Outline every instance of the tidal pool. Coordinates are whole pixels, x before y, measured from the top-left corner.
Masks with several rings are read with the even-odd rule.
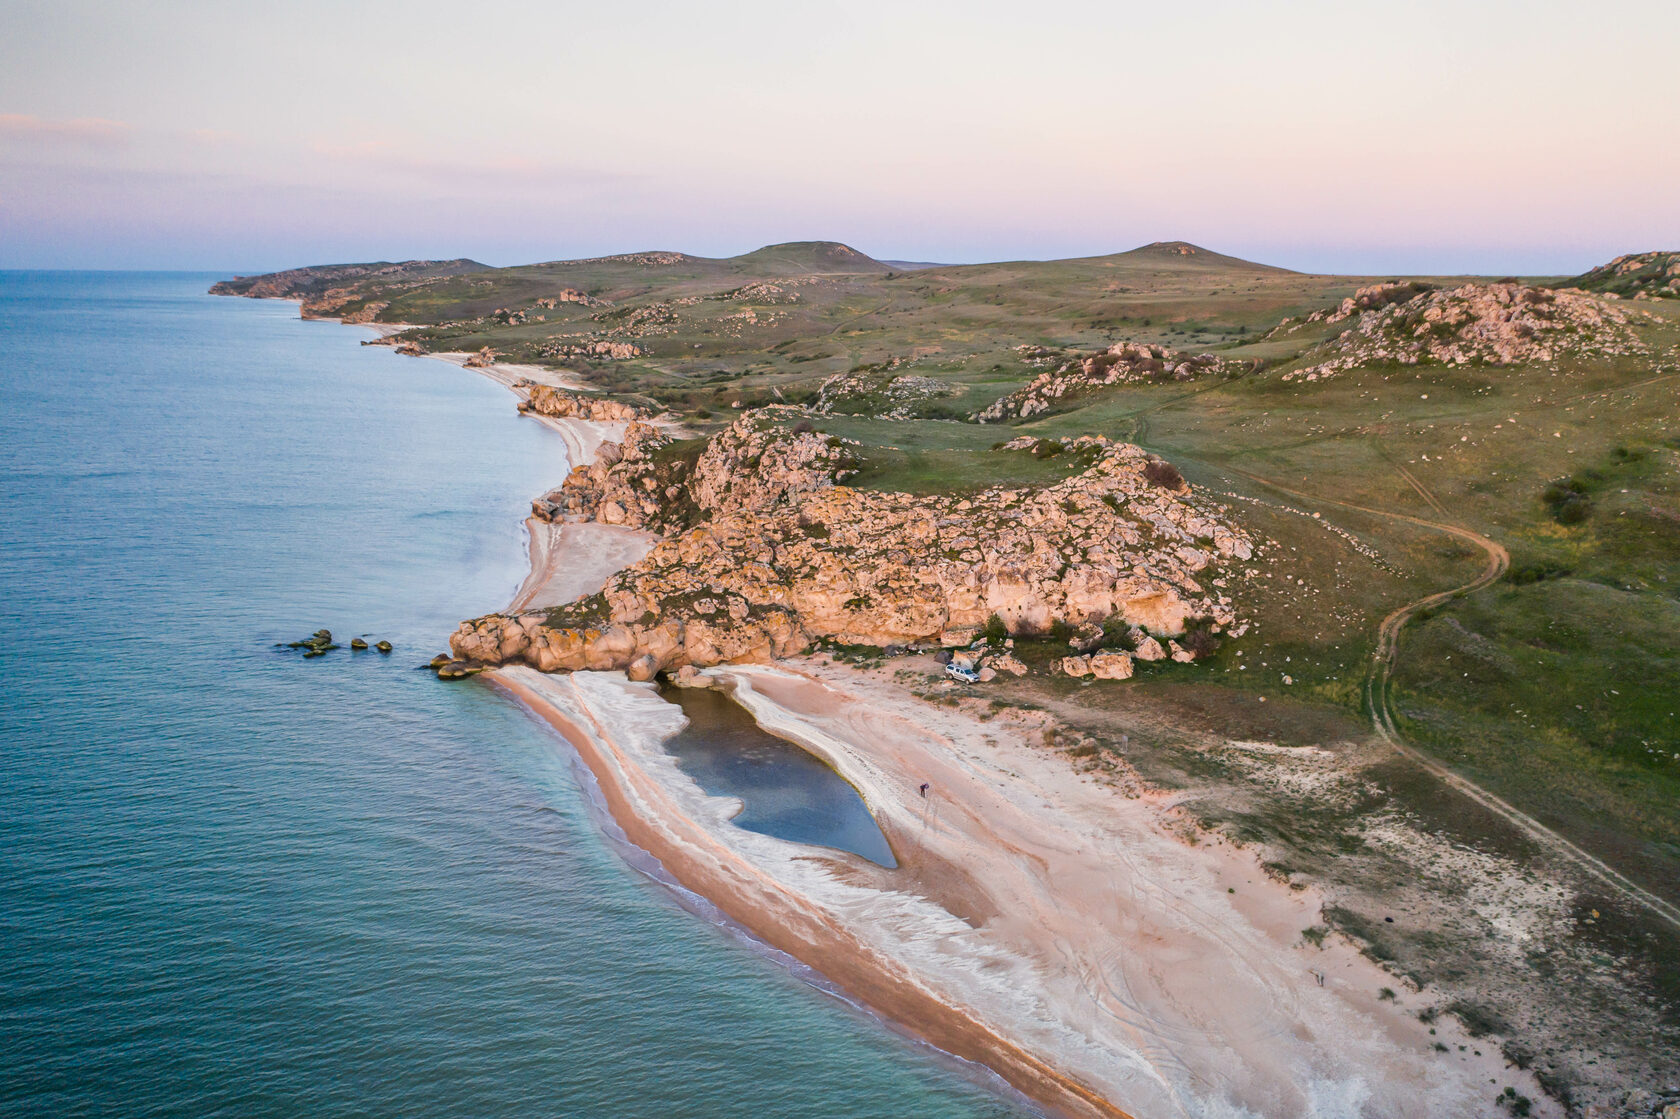
[[[763,730],[747,711],[726,694],[710,689],[669,688],[662,690],[664,698],[681,706],[690,724],[665,743],[665,748],[708,794],[740,797],[745,806],[732,822],[743,828],[794,842],[842,849],[889,868],[898,865],[886,840],[858,791],[825,763],[802,748]]]

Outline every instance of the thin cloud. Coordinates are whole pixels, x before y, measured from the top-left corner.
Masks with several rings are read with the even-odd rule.
[[[50,120],[27,114],[0,113],[0,138],[14,138],[26,140],[81,144],[93,146],[107,146],[126,142],[130,127],[123,122],[87,117],[64,120]]]
[[[318,139],[309,146],[314,153],[331,162],[396,174],[440,185],[472,184],[492,181],[539,186],[566,184],[584,185],[621,183],[639,179],[635,174],[513,156],[483,154],[464,156],[454,160],[414,155],[383,139],[367,139],[356,142],[334,144]]]

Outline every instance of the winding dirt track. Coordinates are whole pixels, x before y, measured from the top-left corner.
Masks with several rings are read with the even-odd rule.
[[[1569,861],[1628,900],[1641,906],[1680,930],[1680,909],[1639,885],[1525,813],[1407,743],[1394,721],[1389,686],[1398,651],[1399,637],[1406,623],[1419,611],[1437,606],[1458,595],[1486,588],[1504,574],[1510,563],[1509,552],[1496,541],[1466,528],[1292,490],[1273,481],[1226,465],[1219,468],[1305,502],[1334,505],[1446,533],[1472,544],[1487,554],[1487,564],[1479,575],[1467,583],[1403,605],[1386,616],[1378,627],[1377,642],[1364,684],[1364,694],[1377,734],[1400,754],[1478,804],[1501,817],[1546,850]],[[1445,508],[1409,471],[1395,463],[1395,467],[1429,507],[1446,516]]]

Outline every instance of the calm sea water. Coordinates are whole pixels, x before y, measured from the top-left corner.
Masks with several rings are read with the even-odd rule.
[[[294,305],[206,297],[206,275],[0,274],[0,1007],[0,1114],[17,1115],[1007,1116],[1020,1113],[951,1063],[908,1043],[677,904],[675,895],[631,867],[605,836],[565,748],[517,707],[478,683],[450,687],[413,668],[443,645],[456,620],[504,603],[524,570],[517,525],[530,497],[564,472],[558,440],[515,413],[503,389],[443,364],[358,346],[360,329],[298,320]],[[393,640],[394,656],[341,652],[310,662],[271,646],[323,627]]]

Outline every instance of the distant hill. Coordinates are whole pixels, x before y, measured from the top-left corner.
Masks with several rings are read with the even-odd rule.
[[[779,272],[783,274],[852,274],[888,272],[892,267],[842,243],[829,241],[807,241],[775,244],[729,259],[730,263],[758,272]]]
[[[1620,256],[1559,285],[1629,298],[1680,298],[1680,251],[1651,251]]]
[[[1151,243],[1137,248],[1098,259],[1120,262],[1147,262],[1168,266],[1207,270],[1239,269],[1246,271],[1256,270],[1279,274],[1293,274],[1290,270],[1254,262],[1219,253],[1185,241],[1166,241]]]
[[[253,276],[241,276],[213,284],[210,294],[266,298],[313,299],[333,288],[366,281],[397,283],[429,280],[471,272],[485,271],[489,266],[465,258],[444,261],[418,260],[402,262],[374,262],[312,266]]]

